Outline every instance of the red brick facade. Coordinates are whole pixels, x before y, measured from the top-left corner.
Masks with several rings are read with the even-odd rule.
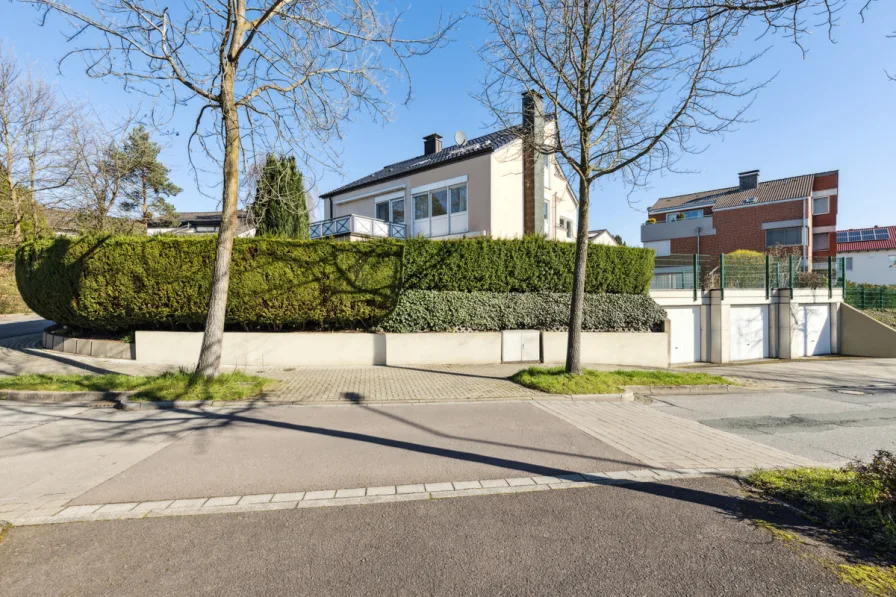
[[[829,201],[829,214],[815,215],[812,219],[812,228],[823,227],[831,227],[835,229],[836,225],[838,209],[838,196],[835,194],[830,196]],[[819,192],[838,188],[838,174],[837,172],[826,175],[816,177],[813,182],[813,192]],[[823,258],[829,256],[836,257],[836,234],[835,230],[827,231],[829,250],[813,250],[813,257],[818,258]]]

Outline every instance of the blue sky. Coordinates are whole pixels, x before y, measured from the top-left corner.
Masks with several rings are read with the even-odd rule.
[[[896,83],[885,78],[884,68],[896,73],[896,40],[885,37],[896,29],[896,3],[876,3],[863,24],[852,6],[841,13],[833,45],[822,27],[805,39],[806,57],[787,39],[738,40],[740,47],[770,48],[769,52],[746,73],[758,80],[778,74],[759,94],[747,116],[753,121],[724,136],[704,139],[705,152],[684,157],[676,167],[689,172],[654,175],[648,188],[636,190],[627,201],[629,190],[619,181],[605,181],[594,188],[590,228],[607,228],[636,245],[646,208],[658,197],[734,185],[739,171],[759,168],[763,180],[833,169],[840,169],[839,228],[896,224],[896,195],[890,182],[896,165]],[[487,32],[481,23],[471,19],[462,23],[449,47],[410,63],[414,98],[408,106],[396,105],[393,121],[384,126],[370,122],[361,115],[344,128],[345,138],[341,143],[343,174],[323,173],[318,186],[325,191],[387,165],[422,153],[422,136],[438,131],[449,145],[456,130],[464,130],[470,138],[490,129],[490,114],[470,95],[478,89],[484,69],[475,52]],[[143,96],[125,93],[116,81],[90,80],[72,60],[59,75],[55,63],[68,47],[60,32],[62,23],[58,18],[42,29],[36,24],[33,9],[19,3],[0,4],[0,38],[15,50],[20,60],[58,82],[68,97],[90,100],[101,113],[125,113],[147,100]],[[195,113],[181,109],[170,126],[181,134],[169,138],[162,157],[173,170],[172,179],[185,190],[174,202],[179,210],[215,210],[217,201],[198,192],[187,165],[186,141]],[[441,11],[458,12],[471,3],[459,1],[416,0],[405,13],[404,32],[415,32],[430,28]],[[392,85],[394,100],[401,101],[407,89],[398,81]]]

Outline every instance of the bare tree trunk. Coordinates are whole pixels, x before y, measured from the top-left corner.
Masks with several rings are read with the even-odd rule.
[[[222,222],[219,232],[208,311],[199,360],[195,373],[208,377],[217,376],[220,367],[230,275],[232,252],[237,224],[237,211],[239,179],[240,134],[238,116],[233,93],[233,71],[230,65],[225,72],[222,84],[222,109],[225,131],[225,149],[223,169],[223,195]]]
[[[588,221],[590,197],[590,190],[588,182],[580,175],[578,220],[573,284],[569,323],[566,368],[566,372],[578,375],[582,374],[581,361],[581,338],[584,308],[585,284],[588,247]]]

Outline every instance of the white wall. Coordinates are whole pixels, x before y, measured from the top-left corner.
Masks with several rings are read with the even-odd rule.
[[[896,268],[890,268],[889,259],[890,255],[896,257],[896,249],[886,251],[872,251],[848,253],[849,252],[838,253],[837,257],[852,258],[852,269],[847,269],[846,276],[848,281],[860,283],[896,285]]]

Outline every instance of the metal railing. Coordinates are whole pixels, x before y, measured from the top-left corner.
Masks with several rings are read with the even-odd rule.
[[[310,234],[312,239],[355,234],[369,237],[407,239],[407,229],[406,224],[390,222],[356,214],[352,214],[332,219],[315,222],[310,224]]]
[[[844,295],[845,302],[851,306],[861,310],[871,309],[872,310],[879,310],[896,309],[896,287],[877,286],[865,285],[851,285],[846,288]]]
[[[831,297],[835,288],[843,288],[845,284],[845,261],[841,258],[827,258],[810,261],[795,255],[782,257],[748,252],[738,252],[730,254],[710,255],[681,254],[655,257],[655,266],[651,286],[652,290],[693,290],[696,301],[697,290],[721,289],[723,293],[727,289],[765,289],[767,296],[772,289],[790,289],[798,288],[827,289]]]

